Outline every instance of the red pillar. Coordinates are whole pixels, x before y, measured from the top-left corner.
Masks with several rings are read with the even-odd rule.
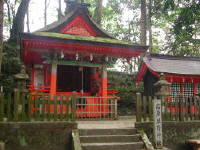
[[[107,97],[107,69],[106,67],[102,67],[102,74],[101,89],[102,96],[103,98],[104,97],[103,99],[102,97],[102,102],[103,105],[101,111],[102,109],[102,114],[105,115],[107,115],[109,111],[108,103],[109,103],[107,98],[106,99],[105,97]]]
[[[102,69],[102,83],[101,81],[102,85],[101,86],[102,90],[100,91],[102,91],[102,95],[103,97],[107,97],[107,69],[108,68],[104,67]]]
[[[57,63],[53,62],[55,63],[52,63],[51,70],[51,74],[50,89],[50,93],[51,95],[55,95],[56,93],[56,91],[57,87],[56,89],[57,81]]]

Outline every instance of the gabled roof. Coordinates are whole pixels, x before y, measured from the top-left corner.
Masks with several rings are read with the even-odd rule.
[[[92,36],[101,37],[110,38],[114,39],[115,38],[105,31],[94,22],[90,17],[86,8],[80,6],[78,7],[66,15],[61,19],[50,24],[43,28],[36,31],[37,32],[46,32],[65,33],[73,34],[75,27],[82,28],[86,34],[86,36]]]
[[[43,62],[41,52],[45,52],[46,55],[51,51],[58,53],[63,53],[68,54],[66,53],[74,54],[79,53],[83,55],[88,55],[93,54],[97,56],[104,56],[120,58],[125,58],[129,59],[133,57],[136,57],[142,53],[145,53],[149,46],[143,46],[122,41],[114,38],[110,35],[104,31],[96,24],[92,21],[90,17],[86,8],[81,6],[77,6],[74,10],[60,20],[53,23],[44,28],[32,33],[22,33],[20,37],[21,37],[21,46],[23,57],[25,64],[34,64],[38,63],[38,64]]]
[[[143,61],[138,74],[137,79],[138,82],[141,81],[141,80],[145,74],[147,69],[148,69],[152,72],[157,73],[165,73],[169,74],[186,75],[200,75],[200,58],[198,57],[184,57],[167,55],[155,54],[151,54],[147,53],[145,57],[143,57]]]

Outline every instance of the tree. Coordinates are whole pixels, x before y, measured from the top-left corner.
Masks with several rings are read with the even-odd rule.
[[[24,30],[24,19],[27,12],[30,1],[31,0],[22,0],[19,6],[15,17],[14,16],[11,32],[10,37],[10,41],[17,42],[19,42],[19,33],[23,32]]]
[[[47,24],[47,10],[49,6],[50,2],[50,0],[49,1],[45,0],[44,7],[44,25],[46,28]]]
[[[104,1],[100,0],[96,0],[96,7],[93,18],[95,22],[99,25],[101,25],[102,15],[102,6],[103,8],[102,3]]]
[[[152,0],[149,0],[148,9],[148,24],[149,38],[149,51],[152,52],[153,43],[152,38],[152,23],[151,19],[152,15]]]
[[[3,11],[3,7],[4,3],[3,0],[0,0],[0,75],[1,73],[1,67],[3,55],[3,18],[4,14]]]
[[[60,20],[62,16],[61,4],[61,0],[58,0],[58,20]]]
[[[146,34],[147,29],[146,22],[146,17],[147,19],[146,14],[146,0],[141,0],[141,13],[140,28],[140,41],[141,45],[146,45],[146,39],[147,41]]]
[[[29,12],[29,8],[27,11],[26,17],[27,16],[26,20],[27,18],[26,26],[27,24],[27,32],[30,32],[30,25]]]

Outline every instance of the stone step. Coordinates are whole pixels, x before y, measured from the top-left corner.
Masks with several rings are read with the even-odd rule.
[[[125,143],[121,143],[117,142],[119,143],[83,143],[82,145],[82,149],[85,150],[139,150],[144,148],[144,146],[143,142],[133,142]]]
[[[79,131],[79,135],[82,136],[98,135],[132,135],[136,134],[136,129],[134,128],[126,128],[122,129],[80,129]]]
[[[114,142],[138,142],[142,139],[141,138],[139,134],[134,134],[136,135],[96,135],[84,136],[80,136],[80,139],[81,143],[107,143],[111,142],[109,143]]]

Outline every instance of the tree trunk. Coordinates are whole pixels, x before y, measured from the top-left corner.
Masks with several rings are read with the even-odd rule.
[[[146,45],[146,29],[147,31],[146,22],[146,0],[141,0],[141,12],[140,27],[140,41],[141,45]]]
[[[11,30],[10,41],[17,42],[19,42],[19,33],[23,32],[24,30],[24,19],[27,12],[30,0],[22,0],[19,6],[15,17],[13,21],[12,29]]]
[[[30,26],[29,13],[29,8],[27,11],[27,15],[26,13],[27,17],[27,23],[26,21],[27,27],[27,31],[30,32]]]
[[[7,13],[9,26],[9,31],[10,31],[12,27],[11,20],[11,11],[10,6],[7,0],[4,0],[5,5],[6,3],[7,9]]]
[[[104,1],[100,0],[96,0],[96,8],[94,13],[94,17],[93,17],[95,22],[99,25],[101,25],[102,15],[102,6],[103,8],[102,3]]]
[[[44,25],[46,28],[47,22],[47,0],[45,0],[45,4],[44,13]]]
[[[149,14],[148,12],[148,18],[149,22],[148,23],[149,37],[149,52],[152,52],[153,43],[152,40],[152,23],[151,19],[152,15],[152,0],[149,0],[149,5],[148,10]]]
[[[58,10],[58,19],[59,21],[62,17],[61,4],[61,0],[58,0],[59,5]]]
[[[3,15],[4,17],[3,8],[3,4],[4,4],[3,0],[0,0],[0,74],[1,72],[1,67],[3,55]]]

